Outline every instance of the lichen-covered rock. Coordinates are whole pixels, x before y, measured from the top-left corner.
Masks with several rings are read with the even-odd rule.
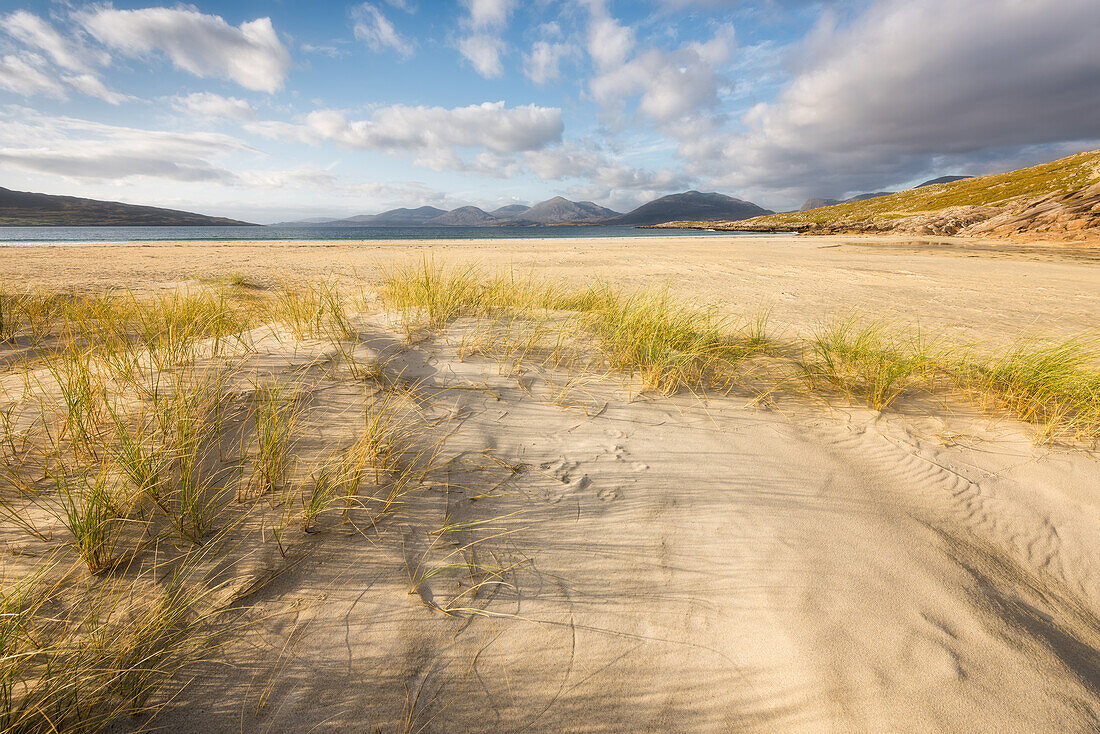
[[[1053,234],[1100,234],[1100,182],[1066,194],[1052,195],[1033,200],[1019,208],[1004,212],[967,227],[962,233],[966,235],[1001,236],[1038,233]]]

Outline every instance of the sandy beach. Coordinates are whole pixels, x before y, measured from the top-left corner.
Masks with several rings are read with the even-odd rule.
[[[424,257],[452,263],[478,263],[493,269],[508,268],[578,283],[597,279],[615,285],[667,288],[677,296],[714,305],[733,314],[769,307],[776,323],[801,331],[817,325],[823,318],[851,311],[923,324],[964,338],[1013,339],[1025,334],[1073,334],[1095,327],[1100,310],[1099,249],[1062,244],[1020,244],[957,238],[736,236],[663,238],[327,242],[199,242],[69,246],[0,247],[0,276],[10,282],[39,284],[52,288],[144,290],[196,279],[218,279],[234,272],[267,285],[283,279],[335,275],[377,280],[378,265]]]
[[[232,394],[288,379],[303,396],[296,476],[308,477],[312,460],[348,440],[386,389],[415,406],[418,445],[431,448],[431,470],[381,519],[349,527],[337,514],[277,545],[261,521],[246,520],[216,570],[230,582],[219,641],[176,676],[188,683],[150,719],[123,721],[117,732],[144,725],[167,731],[594,732],[1094,732],[1100,729],[1100,455],[1087,440],[1043,440],[1028,421],[955,392],[907,394],[883,411],[837,396],[748,390],[654,392],[611,370],[581,374],[568,366],[503,359],[490,348],[471,348],[482,326],[465,316],[410,341],[377,299],[384,266],[424,257],[582,284],[600,281],[625,289],[659,289],[734,317],[770,311],[768,332],[784,343],[811,336],[826,320],[856,314],[991,349],[1025,337],[1046,341],[1095,332],[1100,324],[1100,255],[1092,249],[905,238],[749,237],[334,243],[182,243],[0,248],[0,281],[87,292],[129,288],[146,294],[240,275],[262,289],[286,279],[339,278],[364,285],[366,305],[354,314],[356,355],[379,368],[371,387],[337,366],[335,347],[320,339],[294,339],[267,323],[251,331]],[[13,552],[0,561],[5,576],[25,570],[32,561]],[[7,526],[1,541],[30,554],[34,545]],[[2,377],[9,396],[21,382],[10,371]]]

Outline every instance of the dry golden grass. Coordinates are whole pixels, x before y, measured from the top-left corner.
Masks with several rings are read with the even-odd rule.
[[[0,520],[24,535],[31,548],[50,547],[49,562],[29,563],[27,575],[0,583],[0,732],[99,730],[124,715],[150,712],[170,697],[152,695],[201,651],[217,609],[204,602],[216,589],[200,569],[240,544],[240,528],[259,524],[285,557],[294,549],[293,527],[310,534],[341,493],[348,504],[367,508],[370,523],[380,522],[427,476],[434,449],[419,446],[402,401],[381,387],[379,397],[368,399],[362,430],[349,450],[314,470],[312,488],[301,481],[295,445],[302,408],[294,385],[262,380],[250,385],[242,366],[253,349],[248,331],[265,322],[281,323],[298,339],[326,339],[350,356],[356,350],[346,304],[333,281],[241,294],[234,285],[152,295],[55,296],[3,291],[3,341],[16,348],[36,347],[8,369],[0,414]],[[378,376],[377,366],[357,358],[355,380]],[[246,470],[257,482],[254,492],[238,491]]]
[[[198,655],[211,638],[206,628],[200,587],[179,574],[166,574],[162,583],[151,586],[143,579],[136,582],[123,578],[94,583],[80,579],[77,571],[59,571],[61,560],[48,560],[37,573],[5,585],[0,593],[0,732],[25,734],[100,730],[120,718],[148,713],[157,707],[149,702],[162,682],[172,677],[185,661]]]

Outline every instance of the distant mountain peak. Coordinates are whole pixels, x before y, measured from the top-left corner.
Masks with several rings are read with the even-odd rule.
[[[824,198],[811,198],[806,201],[799,210],[801,213],[807,211],[828,206],[833,206],[844,203],[851,203],[893,194],[894,192],[882,191],[884,192],[860,193],[843,200]]]
[[[428,220],[424,223],[433,226],[483,226],[499,223],[500,219],[475,206],[463,206],[455,209]]]
[[[962,175],[945,175],[921,183],[913,188],[919,188],[962,180],[972,178],[972,176]]]
[[[510,218],[523,213],[529,210],[530,206],[519,204],[512,204],[510,205],[505,205],[493,210],[489,213],[495,216],[503,218]]]
[[[581,202],[573,202],[558,195],[552,198],[534,205],[524,212],[520,217],[521,221],[539,224],[581,224],[596,223],[618,215],[618,213],[589,201]]]
[[[674,221],[724,221],[748,218],[773,213],[753,203],[715,192],[704,193],[694,190],[668,195],[642,205],[630,212],[607,220],[605,224],[640,225],[651,225]]]

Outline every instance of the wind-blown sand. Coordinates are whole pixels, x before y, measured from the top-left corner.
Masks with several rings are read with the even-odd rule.
[[[1086,448],[1035,445],[1030,427],[959,405],[905,403],[886,413],[785,399],[764,406],[746,396],[641,396],[615,376],[580,379],[533,365],[515,373],[484,357],[458,357],[462,322],[440,336],[408,347],[381,315],[367,314],[360,336],[392,378],[410,385],[439,444],[444,473],[432,489],[411,495],[397,516],[362,536],[334,529],[303,538],[287,558],[251,559],[265,583],[235,602],[237,630],[194,671],[195,681],[153,723],[171,731],[433,731],[1088,732],[1100,730],[1100,458]],[[0,276],[87,287],[153,285],[238,272],[258,280],[356,270],[371,279],[373,263],[430,252],[451,262],[473,259],[579,281],[599,277],[618,285],[661,286],[737,313],[768,305],[781,328],[803,334],[826,316],[858,309],[955,336],[999,342],[1021,336],[1075,334],[1100,324],[1100,266],[1087,251],[1004,250],[995,255],[946,246],[817,238],[622,239],[380,244],[171,245],[0,249]],[[318,353],[272,347],[262,362],[273,375],[295,371],[311,391],[309,434],[320,447],[342,432],[364,399],[323,372],[310,372]],[[503,582],[472,588],[490,567]]]

